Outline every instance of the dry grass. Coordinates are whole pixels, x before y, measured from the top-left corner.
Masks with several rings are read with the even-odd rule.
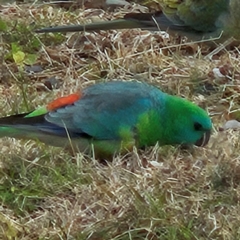
[[[2,7],[1,17],[7,24],[11,33],[1,32],[1,66],[0,103],[2,116],[25,111],[44,104],[58,96],[64,95],[98,82],[114,79],[128,80],[136,79],[154,84],[169,93],[182,95],[207,109],[213,120],[214,126],[212,137],[206,148],[196,148],[186,151],[176,147],[167,146],[159,148],[155,147],[121,156],[114,157],[112,162],[104,164],[77,153],[71,155],[61,149],[50,147],[40,143],[10,139],[1,139],[0,192],[0,239],[122,239],[225,239],[240,239],[239,223],[240,219],[240,188],[239,184],[240,156],[239,131],[218,132],[218,129],[230,118],[238,119],[240,72],[239,50],[235,48],[222,51],[211,60],[203,58],[210,52],[208,46],[195,44],[187,45],[179,38],[169,38],[159,33],[153,33],[139,29],[107,32],[63,35],[58,34],[38,35],[31,31],[40,25],[65,24],[72,22],[86,22],[90,19],[109,19],[121,16],[127,11],[134,11],[138,6],[111,13],[100,10],[78,10],[71,12],[45,5],[33,5],[11,5]],[[37,56],[36,64],[45,70],[33,74],[27,73],[22,65],[14,61],[11,43],[17,42],[25,54],[33,54]],[[54,84],[45,83],[50,77],[55,77]]]

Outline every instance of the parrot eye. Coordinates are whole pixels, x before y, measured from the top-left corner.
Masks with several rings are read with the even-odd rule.
[[[201,131],[203,128],[201,124],[197,122],[195,122],[194,125],[194,129],[197,131]]]

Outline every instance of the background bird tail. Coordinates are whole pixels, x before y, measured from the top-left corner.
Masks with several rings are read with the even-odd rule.
[[[122,29],[141,28],[142,26],[141,22],[132,20],[130,19],[116,19],[118,20],[108,21],[104,21],[96,23],[92,23],[84,25],[78,25],[62,26],[50,27],[36,30],[37,33],[58,32],[75,32],[92,31],[107,30],[118,29]]]

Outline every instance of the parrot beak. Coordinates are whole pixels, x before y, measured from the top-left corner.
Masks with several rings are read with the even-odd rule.
[[[198,140],[197,141],[195,144],[197,146],[201,147],[205,146],[208,142],[210,138],[211,132],[212,131],[208,131],[204,133],[202,137]]]

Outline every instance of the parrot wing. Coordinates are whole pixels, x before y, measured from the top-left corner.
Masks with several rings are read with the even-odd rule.
[[[144,84],[140,84],[137,82],[131,82],[127,84],[123,82],[109,82],[111,83],[94,85],[88,88],[84,91],[81,99],[70,105],[52,111],[45,115],[45,120],[48,122],[63,128],[66,128],[70,133],[79,134],[79,136],[102,140],[119,139],[120,137],[121,131],[127,131],[134,134],[134,132],[138,119],[141,115],[146,113],[155,107],[152,95],[156,90],[156,89],[151,86]],[[157,90],[159,95],[160,90]]]

